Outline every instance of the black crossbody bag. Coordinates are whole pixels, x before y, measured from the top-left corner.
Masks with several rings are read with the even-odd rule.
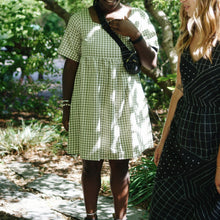
[[[119,46],[121,50],[123,62],[125,68],[129,74],[134,75],[140,73],[141,69],[141,64],[138,56],[136,52],[130,51],[117,35],[114,32],[110,27],[108,23],[105,18],[105,17],[100,8],[97,4],[93,6],[94,7],[98,16],[100,23],[101,24],[103,29],[114,39]]]

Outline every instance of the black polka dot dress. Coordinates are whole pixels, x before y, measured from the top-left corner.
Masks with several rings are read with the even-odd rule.
[[[181,77],[184,89],[184,94],[177,104],[177,108],[171,126],[170,132],[166,141],[164,147],[159,164],[155,180],[155,185],[152,200],[150,215],[150,220],[220,220],[220,196],[217,192],[214,181],[216,169],[216,162],[220,141],[220,43],[213,50],[212,64],[210,61],[203,58],[196,62],[192,60],[189,50],[184,51],[181,57],[180,67]]]

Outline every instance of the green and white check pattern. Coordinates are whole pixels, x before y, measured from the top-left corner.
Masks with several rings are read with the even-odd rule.
[[[71,103],[71,109],[69,127],[69,136],[67,152],[72,155],[80,155],[82,159],[92,160],[109,159],[129,159],[140,155],[145,149],[153,146],[151,126],[149,118],[147,101],[144,95],[138,75],[132,76],[128,75],[123,65],[120,48],[114,40],[102,29],[101,25],[92,21],[88,9],[84,9],[71,17],[58,51],[63,56],[79,62]],[[129,18],[138,28],[142,33],[147,43],[152,46],[157,48],[158,46],[156,34],[147,14],[139,9],[133,8]],[[130,50],[134,50],[133,46],[128,37],[119,36]]]

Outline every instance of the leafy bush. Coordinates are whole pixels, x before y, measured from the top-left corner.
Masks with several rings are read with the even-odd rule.
[[[50,117],[54,117],[60,110],[59,105],[59,101],[60,97],[59,96],[56,89],[50,89],[51,84],[45,81],[45,82],[26,84],[24,87],[12,81],[10,83],[10,90],[4,91],[4,95],[0,104],[0,118],[10,117],[13,112],[19,113],[22,112],[29,112],[34,115]],[[51,94],[47,97],[43,96],[44,95],[40,94],[45,92]]]
[[[0,62],[0,96],[3,97],[3,103],[0,104],[0,114],[10,112],[12,108],[27,111],[36,107],[37,111],[41,108],[36,104],[40,105],[41,101],[41,97],[30,97],[29,93],[21,92],[25,88],[20,88],[13,83],[13,74],[18,74],[20,70],[23,77],[28,76],[36,71],[40,74],[55,73],[59,72],[54,67],[53,59],[57,56],[56,48],[59,44],[59,40],[60,38],[58,34],[54,32],[48,32],[42,28],[36,23],[36,19],[39,17],[43,5],[36,1],[8,0],[0,1],[2,10],[0,17]],[[25,87],[32,93],[29,86]],[[16,97],[21,94],[19,98]],[[13,95],[17,92],[16,96]],[[27,95],[27,98],[23,97]]]
[[[165,109],[168,107],[170,98],[166,96],[159,86],[150,78],[143,74],[140,75],[141,81],[141,83],[146,96],[148,101],[149,107],[152,109],[156,109],[160,108]]]
[[[39,68],[52,68],[47,59],[51,59],[55,55],[54,45],[58,44],[52,39],[55,39],[54,33],[47,34],[43,32],[42,28],[35,23],[35,19],[40,15],[40,5],[34,4],[29,4],[28,2],[19,0],[13,0],[9,1],[7,0],[1,5],[2,11],[0,18],[1,25],[0,28],[1,33],[0,36],[0,42],[1,46],[0,55],[0,60],[1,64],[0,67],[1,73],[0,78],[7,76],[5,75],[12,77],[14,72],[18,72],[17,71],[19,67],[24,75],[29,75],[35,71],[39,71]]]
[[[130,187],[130,192],[129,203],[133,205],[136,205],[145,204],[143,205],[149,208],[149,204],[151,199],[154,183],[154,179],[156,172],[156,167],[153,161],[153,159],[149,159],[145,157],[141,157],[141,164],[134,167],[130,169],[130,182],[131,180]]]

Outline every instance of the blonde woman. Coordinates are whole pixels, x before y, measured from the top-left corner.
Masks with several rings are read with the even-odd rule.
[[[177,79],[176,87],[171,100],[169,111],[160,143],[155,152],[155,163],[158,167],[152,201],[150,215],[150,220],[220,220],[220,113],[220,0],[181,0],[182,5],[180,13],[181,23],[181,34],[177,43],[177,48],[179,56]]]

